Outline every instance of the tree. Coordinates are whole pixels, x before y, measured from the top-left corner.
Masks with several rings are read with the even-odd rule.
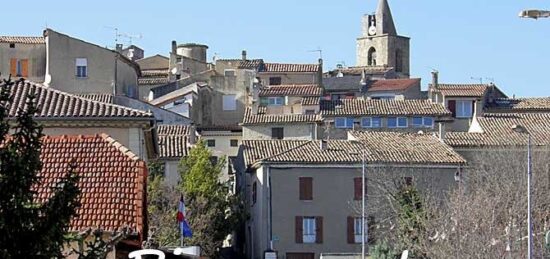
[[[38,174],[41,170],[40,151],[41,146],[42,128],[37,122],[33,120],[33,116],[38,110],[34,102],[34,95],[29,95],[26,104],[26,109],[19,110],[13,127],[11,126],[12,120],[7,116],[10,108],[10,88],[14,83],[9,78],[0,85],[0,141],[3,145],[0,150],[0,258],[60,258],[71,218],[80,204],[78,198],[80,192],[77,185],[79,179],[75,171],[76,164],[72,163],[70,171],[52,188],[50,197],[44,201],[38,202],[36,188],[40,181]]]
[[[181,188],[184,195],[187,208],[186,215],[189,223],[193,232],[193,237],[185,241],[187,245],[199,245],[205,256],[216,257],[218,250],[222,247],[223,241],[238,226],[242,219],[242,209],[238,197],[231,195],[227,184],[219,181],[221,172],[225,164],[224,157],[215,163],[211,158],[211,153],[206,147],[204,142],[200,141],[195,147],[191,149],[189,155],[180,161],[180,172],[182,180]]]

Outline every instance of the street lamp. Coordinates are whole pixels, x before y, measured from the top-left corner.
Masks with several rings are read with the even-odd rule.
[[[531,170],[531,136],[528,130],[524,127],[520,125],[513,125],[512,130],[519,133],[527,134],[528,139],[527,146],[527,206],[528,206],[527,210],[528,216],[527,214],[528,220],[528,259],[532,259],[532,233],[531,210],[531,175],[532,177]]]
[[[550,16],[550,11],[540,10],[524,10],[519,13],[519,17],[524,18],[530,18],[534,19],[543,18],[549,18]]]

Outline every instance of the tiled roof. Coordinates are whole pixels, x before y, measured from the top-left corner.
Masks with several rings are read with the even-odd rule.
[[[331,74],[337,74],[340,72],[344,75],[362,75],[363,71],[365,71],[367,75],[380,74],[384,74],[394,69],[392,67],[382,66],[363,66],[361,67],[348,67],[334,70],[329,72]]]
[[[261,66],[262,63],[263,65],[263,60],[261,59],[255,59],[251,60],[241,60],[238,66],[239,69],[256,69]]]
[[[366,158],[368,163],[397,164],[462,164],[466,161],[456,152],[433,136],[408,133],[382,132],[368,132],[363,135],[357,133],[357,140],[329,140],[326,144],[326,149],[321,149],[321,140],[306,141],[302,140],[243,140],[245,162],[248,167],[260,162],[304,164],[341,164],[360,163],[362,159],[362,153],[366,151]]]
[[[29,44],[45,44],[45,38],[43,37],[20,36],[0,36],[0,43],[10,43]]]
[[[146,221],[145,194],[147,170],[146,163],[119,143],[106,134],[91,136],[66,136],[44,137],[40,158],[43,163],[43,167],[39,175],[41,182],[37,187],[37,198],[39,202],[44,202],[51,194],[51,189],[69,170],[69,165],[72,161],[76,161],[76,170],[81,178],[78,184],[81,191],[80,201],[81,205],[77,210],[78,217],[72,219],[70,225],[70,231],[78,232],[90,228],[100,228],[106,231],[115,231],[125,227],[130,228],[134,234],[143,235],[144,227]]]
[[[490,85],[482,84],[438,84],[437,89],[433,89],[437,92],[439,92],[443,95],[449,97],[484,97]],[[432,86],[430,83],[430,89]]]
[[[127,119],[148,118],[153,118],[153,114],[148,112],[142,111],[108,103],[104,103],[88,99],[29,82],[18,81],[10,89],[13,100],[8,115],[12,117],[16,116],[19,109],[26,107],[27,96],[33,92],[36,96],[36,103],[40,110],[35,116],[37,119],[45,119],[64,118],[62,119],[75,118],[100,119],[107,118]]]
[[[543,111],[550,111],[550,97],[538,97],[536,98],[520,98],[516,99],[508,98],[502,98],[494,100],[493,104],[488,108],[495,109],[495,111],[504,110],[509,110],[515,112]]]
[[[447,132],[445,136],[445,142],[454,147],[473,147],[496,146],[517,146],[526,145],[527,141],[527,134],[515,132],[512,128],[515,125],[520,125],[526,128],[531,135],[532,139],[534,145],[550,145],[550,113],[494,113],[492,114],[484,114],[484,117],[478,117],[477,120],[482,129],[483,133],[455,132]]]
[[[238,125],[231,124],[228,124],[224,125],[215,125],[201,126],[197,127],[197,131],[201,132],[201,134],[204,134],[206,130],[207,131],[224,131],[241,132],[242,130],[242,126]]]
[[[158,125],[157,131],[159,143],[158,142],[159,150],[159,159],[168,159],[172,158],[179,159],[187,155],[188,148],[187,145],[187,137],[191,134],[189,125]]]
[[[420,79],[387,79],[385,80],[377,80],[368,85],[367,91],[369,92],[384,91],[402,91],[407,89],[416,85],[420,86]]]
[[[143,77],[138,79],[138,84],[141,85],[156,85],[167,84],[169,81],[168,77]]]
[[[158,135],[185,135],[185,136],[189,135],[191,126],[187,125],[170,125],[160,124],[162,125],[158,125],[157,130]]]
[[[93,93],[95,94],[77,94],[77,96],[87,99],[92,100],[97,102],[108,103],[113,104],[114,102],[113,94],[97,93],[98,94]]]
[[[344,99],[335,101],[323,100],[321,102],[321,113],[325,116],[352,116],[375,115],[419,115],[442,116],[449,116],[452,114],[441,104],[434,103],[428,100],[376,100],[372,99],[368,100],[358,99]]]
[[[142,70],[142,78],[148,77],[146,78],[153,77],[168,77],[169,73],[169,71],[168,70],[160,69],[157,69],[153,70]]]
[[[157,98],[152,100],[148,103],[158,106],[163,105],[169,102],[180,99],[189,94],[193,93],[197,94],[199,90],[205,87],[209,87],[207,83],[205,82],[195,82],[191,84],[175,90],[165,95],[163,95]]]
[[[244,117],[242,125],[266,124],[273,123],[277,124],[296,123],[314,123],[321,122],[323,118],[319,115],[313,114],[265,114],[266,110],[266,107],[259,107],[257,115],[252,114],[251,108],[249,106],[245,111]]]
[[[320,97],[310,96],[312,97],[306,97],[302,98],[302,105],[319,105],[320,101]]]
[[[349,133],[356,139],[360,141],[366,146],[367,154],[372,153],[373,158],[388,163],[396,163],[403,164],[407,163],[428,164],[452,164],[465,163],[465,160],[449,146],[440,141],[439,138],[431,134],[404,133],[396,132],[383,132],[361,131],[353,131]]]
[[[294,64],[274,63],[264,63],[263,70],[259,72],[318,72],[319,68],[319,64]]]
[[[261,96],[321,96],[322,92],[322,88],[315,84],[308,84],[304,85],[283,85],[269,86],[261,90],[259,94]]]

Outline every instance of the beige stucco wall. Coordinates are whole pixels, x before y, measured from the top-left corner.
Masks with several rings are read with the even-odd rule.
[[[272,124],[256,125],[249,125],[243,126],[243,140],[268,140],[272,139],[272,128],[283,127],[284,129],[284,139],[293,140],[310,140],[315,138],[315,124],[300,123],[284,124],[276,124]]]
[[[135,87],[137,97],[137,72],[133,67],[119,59],[115,62],[116,53],[112,51],[90,43],[61,34],[51,30],[47,30],[46,44],[48,53],[46,73],[51,75],[51,81],[50,86],[56,89],[72,93],[113,93],[113,88],[115,77],[115,63],[117,63],[117,94],[125,94],[130,87]],[[87,78],[76,78],[76,58],[87,58]]]
[[[361,177],[361,170],[359,166],[352,168],[337,167],[325,168],[320,167],[310,168],[304,168],[282,165],[281,168],[270,168],[271,181],[273,229],[274,249],[279,252],[279,258],[285,258],[286,252],[312,252],[319,258],[320,253],[355,252],[360,252],[360,244],[347,244],[347,216],[357,216],[358,201],[354,201],[354,178]],[[367,172],[369,200],[367,206],[368,214],[376,219],[384,218],[386,212],[382,210],[373,211],[369,206],[379,208],[381,204],[386,202],[381,196],[380,188],[374,183],[379,182],[389,183],[395,180],[399,180],[406,176],[412,176],[417,187],[425,192],[432,191],[438,195],[442,195],[455,185],[454,176],[457,168],[452,166],[447,168],[415,168],[411,167],[395,168],[378,168],[368,167]],[[269,240],[269,222],[267,178],[267,168],[265,167],[250,175],[247,186],[251,186],[256,180],[258,187],[258,202],[250,207],[251,219],[248,223],[252,230],[252,236],[254,240],[254,258],[258,258],[262,251],[268,248]],[[296,244],[295,239],[295,216],[323,216],[323,244]],[[313,201],[299,201],[299,177],[313,177]],[[247,198],[250,199],[250,191]],[[248,243],[250,249],[252,244]]]
[[[46,44],[25,44],[15,43],[15,48],[10,48],[8,43],[0,43],[0,72],[2,76],[7,78],[11,71],[11,66],[10,61],[12,58],[21,59],[28,59],[28,75],[27,79],[34,82],[41,83],[44,81],[46,62]],[[13,79],[17,78],[16,75],[12,75]]]

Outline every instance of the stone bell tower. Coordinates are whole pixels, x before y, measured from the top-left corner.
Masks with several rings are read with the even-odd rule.
[[[357,40],[357,66],[370,67],[392,67],[399,76],[407,79],[410,75],[410,59],[409,44],[410,38],[398,35],[387,0],[379,0],[378,8],[375,14],[367,14],[362,17],[362,34]]]

